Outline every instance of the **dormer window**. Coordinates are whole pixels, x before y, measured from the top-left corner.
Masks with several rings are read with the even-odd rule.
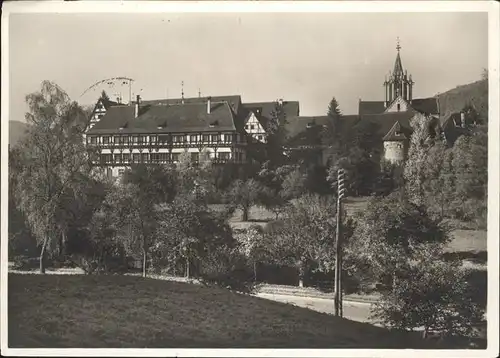
[[[218,125],[218,121],[213,121],[215,122],[211,122],[209,125],[210,127],[214,127]]]

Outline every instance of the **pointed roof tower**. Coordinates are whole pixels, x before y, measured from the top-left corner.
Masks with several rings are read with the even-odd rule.
[[[399,36],[397,39],[397,45],[396,47],[397,51],[397,55],[394,67],[393,75],[394,77],[398,77],[404,75],[404,74],[400,53],[401,45],[400,47]]]

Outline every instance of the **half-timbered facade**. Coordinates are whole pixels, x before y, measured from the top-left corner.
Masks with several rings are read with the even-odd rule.
[[[198,161],[201,151],[207,152],[214,163],[225,163],[230,161],[236,163],[242,163],[246,161],[246,135],[237,122],[235,115],[226,101],[214,102],[209,98],[206,103],[154,104],[148,104],[142,105],[139,101],[130,106],[114,106],[108,109],[106,115],[87,132],[86,141],[88,146],[98,148],[98,156],[95,160],[100,165],[107,168],[108,176],[119,176],[129,166],[133,163],[177,163],[182,153],[186,152],[190,154],[193,161]]]

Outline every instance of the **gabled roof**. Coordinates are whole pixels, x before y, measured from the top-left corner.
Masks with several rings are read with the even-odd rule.
[[[413,99],[409,104],[413,109],[419,112],[426,114],[438,114],[438,105],[436,97],[430,97],[428,98]],[[359,101],[359,115],[366,115],[379,114],[385,112],[386,108],[383,101]]]
[[[436,97],[430,97],[428,98],[413,99],[410,104],[416,111],[426,114],[439,114],[438,101]]]
[[[226,95],[224,96],[211,96],[212,103],[221,102],[227,102],[235,114],[239,114],[241,103],[241,95]],[[143,100],[141,102],[142,105],[178,105],[182,104],[183,98],[171,98],[169,99]],[[209,96],[203,97],[196,97],[184,98],[184,104],[203,103],[207,103]],[[132,103],[135,104],[135,101]]]
[[[328,130],[328,126],[332,123],[332,118],[328,116],[297,116],[287,119],[286,129],[287,141],[289,145],[318,145],[322,144],[319,137],[320,133]],[[339,118],[342,124],[341,129],[342,131],[346,131],[358,122],[360,116],[354,115],[343,115]]]
[[[106,110],[113,106],[116,106],[121,105],[118,102],[112,101],[108,99],[104,99],[100,98],[100,101],[99,99],[98,103],[101,102],[105,108]]]
[[[375,132],[374,134],[382,138],[387,135],[397,121],[403,130],[410,130],[411,132],[410,119],[416,114],[410,110],[405,112],[392,112],[380,114],[368,115],[360,116],[360,119],[357,125],[361,124],[369,124],[373,125]]]
[[[386,107],[384,101],[361,101],[360,99],[359,103],[359,107],[358,114],[361,115],[366,115],[383,113],[385,111]]]
[[[105,115],[93,128],[88,131],[88,134],[123,133],[182,133],[210,131],[236,131],[234,115],[227,102],[219,102],[212,104],[211,113],[207,114],[207,106],[203,103],[192,103],[165,105],[142,105],[139,116],[135,119],[135,106],[118,106],[112,107],[107,111]]]
[[[244,113],[244,118],[247,118],[251,111],[253,112],[265,131],[266,129],[267,131],[269,122],[272,118],[272,113],[275,109],[276,103],[277,102],[274,101],[270,102],[264,102],[242,103],[242,113]],[[287,122],[289,118],[295,117],[299,115],[299,101],[283,101],[283,109],[286,115]]]
[[[402,126],[397,120],[387,134],[383,137],[383,141],[404,141],[408,139],[411,133],[411,129]]]

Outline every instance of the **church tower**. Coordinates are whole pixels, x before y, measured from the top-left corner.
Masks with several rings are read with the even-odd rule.
[[[411,103],[412,99],[412,92],[414,81],[413,83],[411,73],[408,77],[407,71],[403,69],[400,53],[401,45],[400,47],[399,38],[398,38],[396,47],[397,53],[393,73],[389,72],[389,77],[385,79],[383,85],[385,88],[385,105],[386,107],[395,99],[400,96],[407,101]]]

